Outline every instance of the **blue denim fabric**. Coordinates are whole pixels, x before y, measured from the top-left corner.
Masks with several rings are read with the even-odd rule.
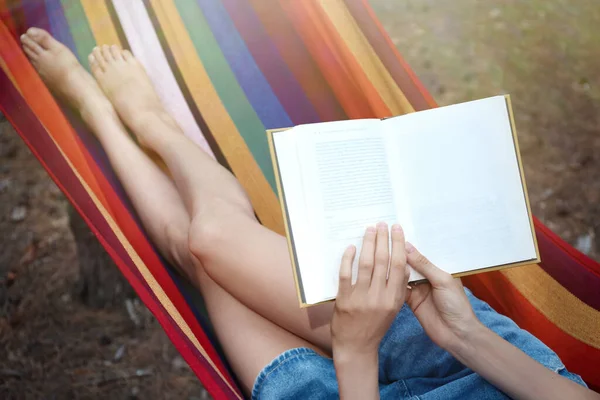
[[[401,310],[381,343],[379,350],[379,381],[380,395],[382,399],[417,399],[425,400],[442,399],[476,399],[481,400],[502,399],[509,398],[471,370],[467,368],[445,351],[433,343],[424,332],[411,310],[405,305]],[[263,369],[256,379],[251,399],[338,399],[339,396],[333,361],[316,353],[309,348],[298,348],[284,352]],[[550,349],[527,331],[521,329],[510,319],[497,313],[486,303],[476,298],[469,290],[465,289],[466,293],[477,316],[485,325],[502,337],[551,370],[584,386],[585,384],[580,377],[567,371],[558,356]]]

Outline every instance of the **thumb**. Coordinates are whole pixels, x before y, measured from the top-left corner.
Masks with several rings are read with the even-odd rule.
[[[440,269],[433,264],[410,243],[406,241],[407,260],[408,264],[416,271],[422,275],[434,286],[439,286],[437,287],[445,286],[454,281],[451,275]]]

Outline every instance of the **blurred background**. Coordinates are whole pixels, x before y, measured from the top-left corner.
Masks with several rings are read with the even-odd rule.
[[[401,53],[441,106],[504,93],[511,93],[531,203],[535,215],[560,236],[594,259],[600,259],[600,57],[598,51],[600,32],[600,9],[597,0],[452,0],[371,0],[372,5]],[[144,306],[132,297],[122,281],[116,279],[109,292],[90,295],[86,284],[81,282],[79,263],[66,200],[4,118],[0,116],[0,399],[45,398],[204,399],[209,397]],[[86,230],[79,232],[85,240],[94,240]],[[105,281],[113,277],[91,276],[90,280]]]

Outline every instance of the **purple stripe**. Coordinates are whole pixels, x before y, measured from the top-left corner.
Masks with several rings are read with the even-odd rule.
[[[46,9],[51,33],[58,41],[64,44],[75,54],[77,54],[77,50],[71,34],[70,29],[63,10],[60,0],[45,0]]]
[[[567,253],[563,251],[557,246],[545,235],[538,232],[537,235],[538,245],[542,259],[540,266],[551,276],[571,293],[585,303],[596,310],[600,311],[600,277],[583,266]],[[545,263],[544,260],[550,260]]]
[[[237,29],[245,42],[257,65],[266,77],[274,92],[291,118],[294,125],[299,124],[317,122],[321,120],[313,106],[300,85],[291,72],[265,30],[254,10],[247,0],[223,0],[224,5]]]
[[[46,11],[45,5],[43,1],[35,0],[22,0],[22,7],[25,18],[25,22],[28,28],[31,27],[36,27],[41,28],[47,31],[50,31],[50,25]]]

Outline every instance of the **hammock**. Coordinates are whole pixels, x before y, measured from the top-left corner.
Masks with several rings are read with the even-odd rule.
[[[197,292],[187,284],[161,258],[145,234],[101,147],[80,121],[56,103],[20,49],[17,38],[30,26],[43,27],[68,46],[87,69],[87,56],[96,45],[117,43],[131,50],[145,66],[165,105],[189,136],[235,174],[248,193],[261,223],[280,233],[283,229],[264,130],[304,123],[350,118],[385,117],[435,107],[434,101],[398,53],[365,0],[275,0],[0,0],[0,108],[63,192],[74,205],[209,392],[216,398],[239,398],[243,397],[216,343]],[[600,390],[600,265],[568,245],[535,219],[536,232],[543,262],[537,265],[478,275],[463,279],[467,286],[501,313],[508,315],[556,351],[570,370],[581,375],[592,388]]]

